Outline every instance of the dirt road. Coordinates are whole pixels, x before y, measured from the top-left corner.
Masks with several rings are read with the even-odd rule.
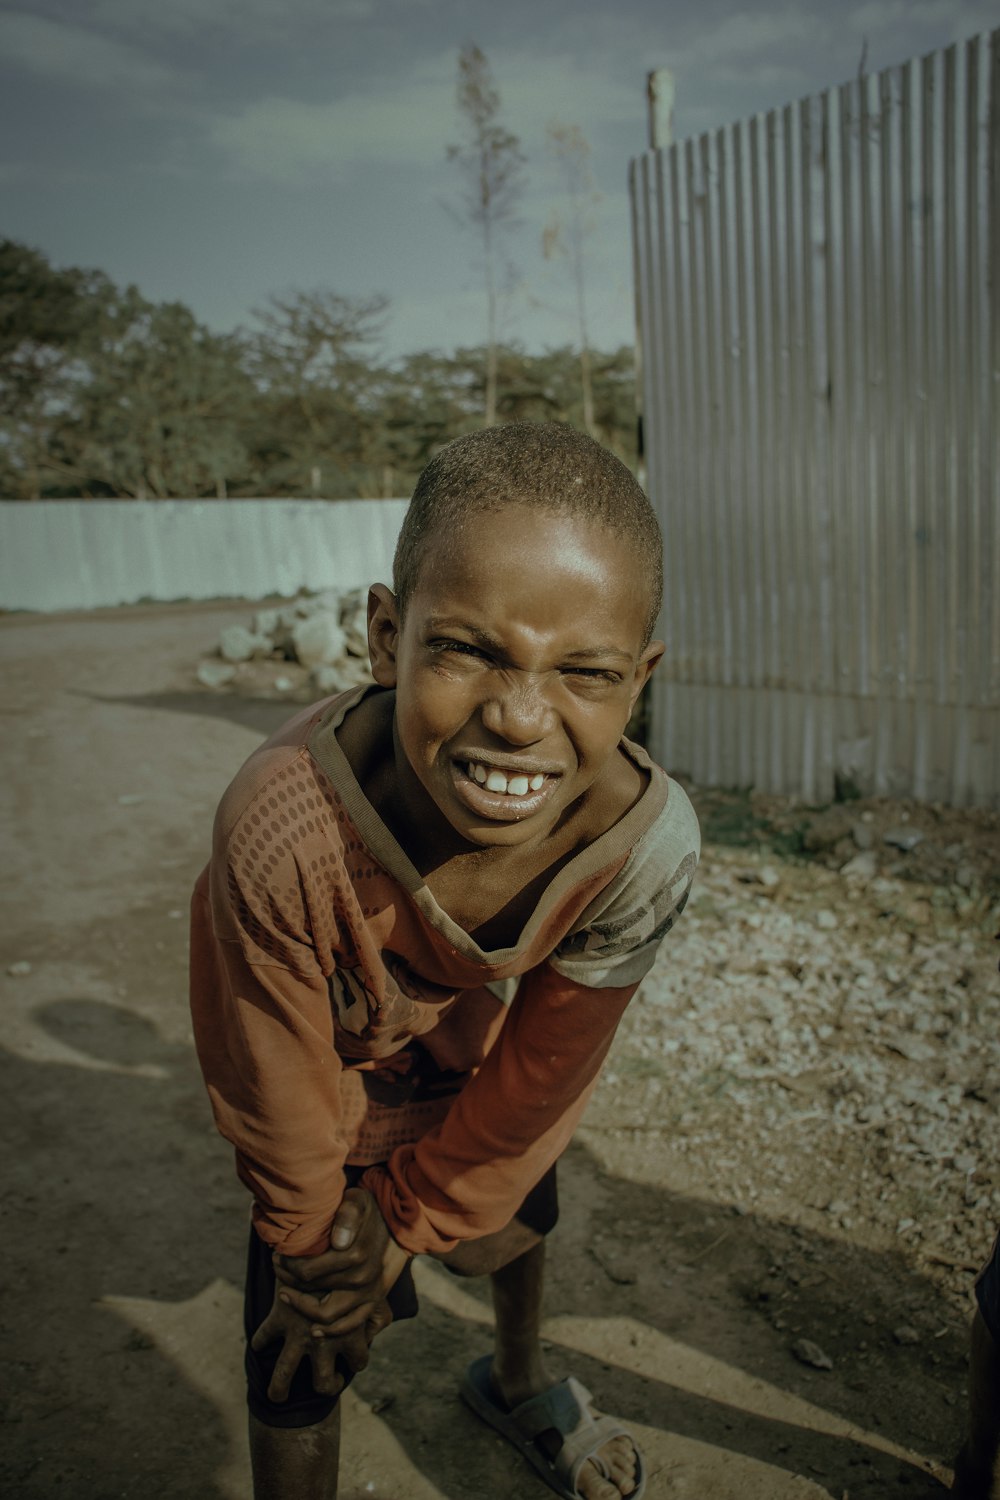
[[[959,1435],[971,1261],[986,1248],[997,1208],[995,1106],[959,1078],[955,1144],[895,1150],[894,1116],[857,1129],[850,1093],[830,1080],[860,1077],[850,996],[807,1045],[797,1018],[768,1013],[774,1056],[752,1053],[762,988],[795,1000],[771,980],[782,964],[823,965],[812,941],[851,942],[831,962],[868,972],[868,993],[898,993],[902,949],[882,940],[907,926],[903,907],[870,934],[848,880],[765,848],[708,845],[700,896],[669,941],[681,942],[636,1003],[562,1177],[563,1218],[554,1238],[547,1332],[554,1368],[573,1372],[641,1437],[651,1473],[648,1495],[696,1500],[847,1500],[932,1496]],[[186,901],[206,852],[214,805],[239,762],[288,713],[284,703],[198,689],[193,670],[224,622],[247,619],[246,607],[169,607],[0,621],[3,686],[3,1072],[6,1414],[0,1489],[15,1499],[237,1500],[250,1492],[244,1452],[239,1308],[247,1203],[212,1125],[193,1056],[185,993]],[[346,1401],[344,1500],[538,1500],[549,1491],[456,1401],[463,1365],[489,1345],[486,1290],[418,1262],[421,1318],[386,1334]],[[940,995],[964,997],[972,1042],[964,1051],[929,1024],[911,1058],[886,1043],[883,1091],[932,1074],[939,1056],[996,1061],[995,960],[978,906],[964,923],[969,949],[960,978],[942,977]],[[952,962],[957,916],[941,932],[928,894],[927,954]],[[780,951],[746,962],[747,944],[771,934]],[[805,1337],[827,1358],[804,1364],[793,1348]]]

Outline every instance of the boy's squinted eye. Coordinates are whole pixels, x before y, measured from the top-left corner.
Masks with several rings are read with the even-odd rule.
[[[589,668],[575,665],[559,669],[563,675],[569,677],[577,677],[596,684],[605,684],[616,685],[623,681],[621,673],[609,669],[601,668]]]
[[[488,654],[481,647],[468,642],[452,640],[433,640],[428,643],[429,649],[435,653],[439,653],[451,651],[457,654],[477,657],[488,659]]]
[[[560,675],[567,678],[576,679],[589,686],[617,686],[623,681],[621,672],[606,668],[588,667],[572,664],[556,668]],[[486,665],[504,665],[493,660],[488,652],[482,647],[468,642],[446,639],[428,641],[428,649],[435,655],[449,653],[479,661]]]

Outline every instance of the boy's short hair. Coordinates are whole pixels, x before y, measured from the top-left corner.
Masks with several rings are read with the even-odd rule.
[[[499,511],[512,504],[523,504],[554,513],[568,513],[605,528],[631,545],[650,596],[643,648],[649,643],[662,602],[663,577],[662,536],[652,504],[626,465],[607,449],[577,429],[558,423],[510,423],[482,429],[451,442],[434,457],[420,475],[403,522],[393,561],[393,588],[402,615],[416,587],[425,556],[433,542],[456,535],[476,514]]]

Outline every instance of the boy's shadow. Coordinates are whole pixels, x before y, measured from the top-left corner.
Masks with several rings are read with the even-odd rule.
[[[8,1375],[0,1490],[24,1500],[50,1500],[51,1495],[157,1494],[162,1500],[223,1499],[212,1478],[233,1439],[215,1405],[191,1387],[192,1360],[173,1340],[169,1314],[193,1300],[198,1308],[206,1369],[238,1365],[238,1357],[219,1353],[216,1329],[230,1327],[231,1307],[217,1307],[220,1277],[241,1285],[247,1202],[208,1118],[204,1092],[189,1046],[164,1043],[152,1024],[127,1008],[92,999],[66,998],[33,1010],[41,1057],[0,1053],[0,1116],[5,1144],[7,1298],[2,1322]]]
[[[243,1453],[238,1309],[248,1202],[212,1125],[190,1044],[169,1045],[135,1012],[94,1000],[68,999],[40,1007],[32,1017],[59,1046],[48,1061],[4,1054],[0,1112],[8,1153],[8,1306],[5,1335],[13,1372],[2,1472],[6,1491],[30,1500],[52,1495],[150,1490],[165,1498],[232,1495],[209,1479],[226,1454]],[[913,1462],[878,1450],[863,1434],[878,1433],[901,1449],[948,1454],[957,1444],[960,1411],[944,1404],[963,1392],[966,1327],[936,1289],[898,1256],[875,1254],[790,1225],[730,1212],[686,1195],[606,1176],[579,1143],[560,1165],[562,1218],[549,1259],[547,1310],[551,1317],[553,1374],[576,1373],[602,1408],[646,1427],[704,1447],[807,1475],[833,1499],[942,1494]],[[490,1346],[488,1289],[422,1262],[422,1313],[381,1339],[353,1394],[374,1406],[415,1467],[449,1500],[542,1495],[539,1480],[456,1400],[456,1385],[466,1364]],[[809,1337],[834,1358],[832,1373],[796,1364],[789,1345]],[[684,1484],[668,1465],[649,1485],[653,1496]],[[185,1349],[173,1345],[168,1315],[184,1308]],[[861,1430],[855,1437],[816,1430],[824,1416]],[[217,1277],[227,1282],[225,1306],[214,1310],[205,1299]],[[898,1344],[892,1332],[906,1323],[917,1329],[917,1343]],[[343,1500],[352,1495],[349,1434]],[[148,1310],[152,1337],[127,1309]]]
[[[230,691],[213,692],[209,690],[174,690],[155,693],[118,695],[87,692],[76,689],[77,695],[97,703],[118,705],[129,708],[161,710],[171,714],[188,715],[220,720],[249,729],[266,739],[307,705],[295,699],[252,696]],[[317,702],[322,695],[317,693]]]

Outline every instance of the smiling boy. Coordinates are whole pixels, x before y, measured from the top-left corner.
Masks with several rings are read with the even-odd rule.
[[[222,799],[211,858],[193,905],[192,1004],[199,1055],[219,1128],[236,1148],[237,1170],[254,1197],[246,1302],[251,1449],[257,1500],[337,1495],[338,1393],[386,1322],[415,1313],[410,1257],[428,1253],[460,1273],[493,1276],[495,1353],[471,1366],[462,1393],[470,1406],[514,1443],[557,1493],[597,1500],[642,1494],[646,1478],[635,1442],[609,1418],[595,1416],[576,1381],[553,1382],[542,1361],[539,1333],[545,1236],[556,1220],[554,1165],[579,1122],[624,1009],[687,898],[698,855],[697,823],[683,791],[622,734],[663,646],[651,639],[662,592],[662,542],[650,504],[626,467],[592,440],[563,426],[518,424],[475,433],[446,447],[421,475],[397,545],[393,590],[375,584],[368,603],[373,689],[357,689],[299,715],[251,758]]]

